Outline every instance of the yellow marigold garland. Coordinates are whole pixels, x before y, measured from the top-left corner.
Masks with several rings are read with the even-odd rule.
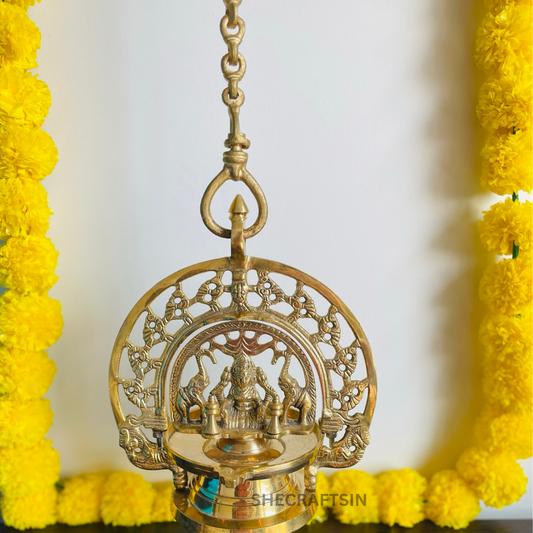
[[[489,72],[507,72],[522,68],[524,64],[531,63],[531,24],[532,10],[530,5],[523,5],[509,4],[499,12],[487,14],[479,28],[476,46],[475,60],[480,69]]]
[[[18,179],[0,179],[0,240],[6,240],[11,237],[31,235],[36,236],[45,236],[49,228],[49,218],[52,212],[48,206],[46,191],[41,183],[31,180],[24,180]]]
[[[521,254],[520,257],[503,259],[497,263],[489,265],[481,279],[479,291],[481,301],[487,305],[491,312],[500,312],[509,316],[519,314],[531,302],[532,294],[532,282],[531,275],[532,263],[530,255]]]
[[[514,132],[496,132],[489,137],[481,153],[482,165],[481,184],[490,191],[503,196],[511,191],[520,191],[531,192],[533,185],[531,160],[532,156],[532,138],[530,130],[524,131],[519,130]]]
[[[22,441],[24,446],[31,447],[36,445],[43,440],[52,425],[53,415],[48,399],[39,399],[22,402],[9,400],[0,397],[0,447],[18,447]]]
[[[152,510],[156,494],[155,488],[139,474],[130,472],[119,471],[111,473],[103,485],[101,505],[101,514],[104,524],[116,526],[137,526],[150,523],[152,519]]]
[[[58,151],[51,137],[41,129],[30,129],[16,125],[8,125],[0,130],[0,178],[15,178],[39,180],[43,179],[53,171],[58,159]]]
[[[39,399],[48,391],[56,372],[56,365],[44,351],[34,352],[8,348],[0,345],[0,385],[0,400],[7,400],[26,401]]]
[[[532,456],[531,429],[531,234],[531,203],[518,203],[518,191],[532,191],[531,150],[531,0],[484,0],[488,11],[479,29],[474,56],[480,68],[491,75],[482,88],[477,111],[481,124],[491,133],[481,154],[483,163],[481,183],[493,193],[513,196],[491,207],[479,225],[481,241],[490,252],[514,256],[488,267],[480,283],[480,297],[490,309],[481,327],[480,338],[486,350],[483,381],[488,400],[476,423],[475,432],[479,445],[465,450],[457,462],[456,469],[437,472],[428,483],[418,472],[408,469],[385,472],[376,477],[357,470],[339,471],[328,480],[321,472],[318,477],[317,493],[343,494],[365,499],[365,505],[342,505],[339,499],[330,505],[336,520],[350,524],[382,522],[410,527],[426,517],[438,525],[462,529],[480,513],[478,498],[499,509],[520,499],[528,482],[516,460]],[[6,523],[20,529],[50,525],[57,519],[69,525],[79,525],[102,520],[107,524],[127,526],[171,520],[170,505],[171,483],[150,485],[140,475],[126,472],[86,474],[65,480],[58,495],[53,484],[59,474],[59,459],[50,442],[42,439],[53,416],[46,401],[38,400],[46,392],[55,372],[55,366],[42,350],[57,340],[62,326],[59,304],[45,295],[54,282],[57,253],[46,235],[50,213],[45,191],[38,182],[52,171],[57,159],[57,150],[51,138],[40,129],[51,103],[48,87],[24,69],[33,68],[41,34],[24,13],[36,0],[11,0],[0,5],[0,238],[8,241],[0,251],[0,282],[13,291],[0,298],[0,363],[4,371],[0,378],[0,474],[0,510]],[[27,448],[22,455],[11,444],[24,433]],[[327,517],[328,505],[319,508],[313,521],[322,521]],[[25,410],[24,423],[15,421],[15,408]],[[38,477],[33,471],[34,461],[42,465]]]
[[[426,502],[424,508],[426,517],[432,521],[437,525],[443,527],[451,527],[455,529],[461,529],[466,528],[471,521],[478,515],[481,510],[478,498],[462,477],[455,470],[444,470],[434,474],[429,483],[425,495]]]
[[[531,202],[527,201],[523,203],[517,202],[508,197],[505,201],[494,204],[489,210],[484,212],[483,220],[479,224],[479,230],[482,243],[487,250],[502,255],[506,254],[508,255],[512,254],[514,246],[518,246],[522,252],[531,249],[533,216],[533,211]]]
[[[35,0],[7,0],[0,3],[0,239],[6,241],[0,250],[0,283],[8,290],[0,298],[0,490],[0,511],[5,524],[20,529],[45,527],[56,522],[57,492],[55,484],[59,477],[59,456],[45,436],[52,422],[53,415],[48,400],[40,399],[50,385],[55,373],[55,365],[42,350],[52,345],[60,336],[63,323],[59,303],[48,296],[47,292],[56,281],[57,250],[46,236],[51,213],[45,188],[38,182],[52,172],[57,160],[57,150],[50,136],[40,129],[48,113],[51,103],[50,93],[45,83],[26,70],[36,68],[37,50],[40,46],[40,32],[26,14],[27,7],[34,4]]]
[[[57,518],[58,522],[74,526],[88,524],[102,521],[100,509],[104,485],[109,475],[108,471],[84,474],[61,481],[61,489],[59,493],[58,500]]]
[[[13,124],[34,128],[42,126],[47,115],[51,104],[51,95],[46,84],[33,75],[16,66],[5,66],[0,69],[0,125],[5,126]]]
[[[25,11],[28,7],[33,6],[34,6],[36,2],[40,2],[42,0],[9,0],[9,3],[16,6],[23,8]]]
[[[533,422],[531,413],[520,413],[506,412],[497,406],[487,404],[477,419],[474,431],[478,442],[483,443],[484,448],[491,453],[502,453],[507,452],[515,457],[519,459],[525,459],[532,456],[533,441]]]
[[[485,351],[485,356],[487,360],[495,360],[503,363],[506,361],[515,361],[519,365],[524,365],[531,357],[531,349],[533,337],[533,328],[531,304],[519,315],[507,315],[497,312],[487,314],[482,323],[480,329],[480,339]]]
[[[0,298],[0,340],[5,346],[33,351],[39,351],[48,348],[57,341],[61,333],[63,324],[59,302],[43,294],[31,293],[24,295],[12,290],[3,294]]]
[[[32,69],[37,67],[36,57],[38,48],[40,48],[41,35],[35,24],[29,19],[24,11],[18,7],[5,2],[0,3],[0,68],[9,65],[13,65],[23,69]]]
[[[531,413],[531,397],[533,393],[532,386],[532,365],[531,358],[523,361],[517,358],[510,357],[500,361],[494,358],[489,357],[484,366],[483,373],[483,389],[488,399],[491,398],[489,403],[506,412],[513,412],[525,414]]]
[[[481,184],[491,192],[502,195],[509,194],[509,191],[520,191],[531,192],[533,185],[531,159],[531,130],[523,131],[519,130],[514,132],[496,132],[490,136],[481,152],[482,165],[481,178]]]
[[[0,447],[0,491],[4,497],[20,497],[29,496],[34,493],[42,491],[56,483],[59,477],[60,466],[58,452],[52,448],[51,440],[42,440],[36,446],[30,447],[24,446],[23,442],[16,447]],[[34,527],[29,523],[27,527]]]
[[[354,500],[354,505],[344,505],[338,496],[334,504],[332,501],[332,512],[334,517],[341,523],[354,525],[362,523],[379,523],[379,513],[377,489],[377,482],[375,477],[362,471],[348,469],[350,470],[340,471],[334,474],[330,478],[330,490],[332,494],[340,495],[342,494],[350,496],[350,500]],[[363,498],[364,505],[361,503]]]
[[[5,245],[0,248],[0,285],[6,288],[15,290],[23,294],[33,292],[41,292],[49,289],[57,282],[57,277],[54,273],[57,265],[58,252],[49,238],[27,235],[23,237],[9,239]]]
[[[56,522],[57,491],[54,485],[50,485],[43,489],[21,497],[13,497],[4,494],[0,500],[0,512],[5,523],[17,529],[22,530],[30,528],[36,528],[41,529]]]
[[[495,454],[477,447],[470,447],[462,453],[456,465],[457,471],[467,482],[477,495],[488,506],[500,508],[518,501],[525,494],[527,483],[527,478],[513,456],[506,452]]]
[[[488,11],[496,14],[500,12],[505,8],[510,6],[519,5],[531,5],[531,0],[484,0],[484,4]]]
[[[397,524],[403,527],[412,527],[421,521],[425,518],[423,510],[424,500],[424,494],[427,486],[427,482],[425,478],[417,472],[408,468],[398,470],[393,470],[385,472],[377,476],[377,483],[376,488],[378,496],[380,521],[390,526]]]
[[[526,130],[530,127],[531,111],[531,92],[532,86],[530,69],[525,72],[517,72],[501,74],[497,77],[493,77],[486,81],[481,89],[477,113],[482,126],[490,132],[495,132],[501,130]]]
[[[531,203],[519,203],[519,191],[531,192],[531,1],[487,0],[489,11],[479,30],[476,45],[478,65],[490,74],[481,91],[477,112],[482,125],[492,133],[482,151],[483,167],[481,181],[490,191],[508,197],[490,208],[479,225],[481,240],[487,249],[497,254],[510,255],[487,268],[480,282],[480,299],[489,307],[480,329],[480,338],[485,350],[483,366],[483,385],[487,401],[474,426],[479,446],[466,449],[457,462],[456,469],[477,495],[487,505],[500,508],[518,501],[525,492],[527,480],[517,460],[531,457],[532,368],[531,299],[532,294],[531,247]]]

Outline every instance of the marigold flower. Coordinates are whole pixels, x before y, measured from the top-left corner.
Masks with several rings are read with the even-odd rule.
[[[19,530],[34,529],[41,529],[56,523],[56,507],[57,491],[54,485],[50,485],[37,492],[21,497],[12,497],[8,495],[3,495],[0,499],[0,513],[4,521],[6,526],[12,527]]]
[[[10,237],[15,237],[28,234],[44,237],[49,227],[49,217],[52,213],[47,204],[47,193],[41,184],[32,180],[24,181],[17,179],[10,180],[0,179],[0,239],[5,240]]]
[[[0,68],[9,65],[14,65],[23,69],[32,69],[37,67],[36,57],[38,48],[40,48],[41,36],[37,26],[29,18],[22,8],[3,2],[0,5]]]
[[[487,357],[501,362],[508,361],[514,361],[517,366],[525,364],[531,357],[533,330],[531,308],[531,304],[523,310],[520,315],[506,315],[496,312],[492,312],[488,313],[481,324],[479,337],[486,350]]]
[[[73,526],[88,524],[102,521],[101,520],[100,506],[103,492],[103,487],[105,482],[109,476],[109,472],[98,472],[94,473],[88,473],[66,479],[61,481],[62,489],[59,494],[58,499],[57,518],[58,522]]]
[[[0,126],[14,123],[31,127],[40,127],[43,123],[51,105],[51,97],[50,92],[46,84],[35,76],[21,69],[10,66],[4,66],[0,71]]]
[[[5,2],[18,6],[24,9],[25,10],[29,7],[35,5],[35,1],[39,2],[42,0],[5,0]]]
[[[467,527],[481,511],[478,498],[467,484],[459,475],[455,470],[443,470],[433,475],[426,490],[425,497],[426,501],[425,508],[426,517],[440,527],[451,527],[455,529],[463,529]]]
[[[15,178],[41,180],[52,172],[58,160],[58,152],[53,140],[46,132],[39,128],[32,129],[14,124],[9,124],[0,130],[0,178],[10,179]]]
[[[505,8],[510,6],[519,5],[531,5],[531,0],[485,0],[485,5],[488,10],[494,13],[500,12]]]
[[[17,349],[10,349],[4,346],[0,345],[0,393],[4,398],[9,400],[26,401],[39,399],[46,393],[51,384],[56,371],[56,366],[53,360],[49,359],[47,354],[43,352],[22,351]]]
[[[131,527],[150,523],[156,491],[149,482],[140,475],[132,472],[118,471],[111,474],[104,484],[101,503],[101,514],[103,522],[107,525]]]
[[[495,72],[500,69],[504,72],[508,72],[520,67],[526,63],[531,63],[531,26],[532,10],[530,5],[508,5],[496,13],[488,13],[483,20],[477,34],[475,56],[475,61],[481,70]]]
[[[516,358],[511,358],[500,360],[491,358],[485,363],[483,371],[483,389],[487,397],[490,398],[492,403],[510,412],[523,413],[531,412],[531,398],[533,394],[532,385],[532,365],[531,356],[522,362]]]
[[[533,425],[531,414],[506,413],[500,408],[489,404],[484,407],[475,424],[474,431],[480,447],[492,453],[498,453],[505,452],[514,459],[527,459],[533,455],[532,446]]]
[[[46,291],[54,285],[58,278],[54,273],[57,263],[58,253],[50,239],[44,237],[28,236],[9,239],[0,249],[0,285],[9,289],[14,289],[21,293]]]
[[[479,290],[480,299],[493,311],[509,315],[516,315],[528,306],[532,298],[532,263],[530,254],[521,254],[515,259],[504,259],[487,267],[481,279]]]
[[[152,511],[151,522],[174,522],[174,517],[171,511],[172,505],[172,499],[174,487],[173,483],[169,482],[153,483],[152,485],[156,492],[156,497],[155,495]]]
[[[522,191],[531,192],[533,186],[531,161],[532,157],[532,143],[531,130],[524,131],[519,130],[514,133],[509,132],[502,133],[496,132],[491,135],[481,153],[483,164],[482,162],[481,184],[490,191],[500,195],[510,194],[514,192]]]
[[[384,472],[377,476],[377,484],[376,488],[379,502],[379,515],[381,522],[391,526],[397,524],[403,527],[412,527],[425,518],[423,511],[424,498],[423,496],[427,486],[427,482],[425,478],[417,472],[409,468],[398,470],[392,470]]]
[[[487,250],[500,255],[509,254],[513,254],[513,243],[520,247],[520,251],[525,251],[530,249],[533,235],[532,228],[533,207],[531,202],[527,201],[523,203],[515,201],[508,197],[505,201],[496,203],[487,211],[483,212],[484,216],[478,225],[481,241]]]
[[[505,74],[497,78],[491,78],[485,82],[481,89],[477,110],[477,114],[482,126],[491,133],[500,129],[507,130],[525,130],[530,127],[532,106],[531,99],[532,85],[530,71],[525,73]]]
[[[483,500],[485,504],[491,507],[501,508],[516,502],[522,497],[526,490],[527,478],[524,474],[522,469],[510,455],[505,453],[495,454],[471,446],[461,454],[456,466],[458,472],[467,482],[479,498]]]
[[[10,348],[18,348],[23,350],[38,351],[48,348],[57,341],[61,334],[63,323],[60,303],[45,295],[30,293],[25,296],[12,290],[0,295],[0,341]]]
[[[318,471],[316,478],[316,490],[315,492],[318,504],[317,509],[311,520],[310,520],[308,524],[318,523],[322,523],[327,520],[329,513],[329,508],[331,507],[332,503],[329,496],[330,492],[330,487],[329,482],[324,473]]]
[[[49,399],[40,399],[23,402],[10,400],[0,397],[0,447],[16,447],[20,450],[20,443],[23,442],[25,447],[31,447],[37,445],[45,436],[52,425],[53,417]]]
[[[46,489],[54,485],[59,477],[60,465],[58,452],[52,446],[52,440],[43,440],[33,447],[8,447],[0,448],[0,463],[2,467],[0,471],[0,491],[4,497],[20,498]],[[35,474],[38,467],[38,475]]]
[[[338,495],[334,503],[332,501],[332,512],[335,518],[340,522],[346,524],[375,523],[379,523],[378,499],[376,491],[377,480],[371,475],[362,471],[350,469],[347,469],[336,473],[329,478],[330,488],[331,494]],[[346,506],[346,501],[341,500],[342,495],[346,495],[350,504]],[[360,504],[360,498],[364,501],[365,505]],[[355,504],[351,505],[352,498]]]

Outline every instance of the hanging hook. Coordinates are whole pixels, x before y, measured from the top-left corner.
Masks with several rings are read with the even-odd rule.
[[[244,222],[243,213],[238,213],[239,236],[232,248],[240,247],[244,251],[244,240],[251,238],[262,230],[267,220],[268,210],[265,196],[260,186],[246,168],[248,156],[244,150],[249,148],[250,142],[240,128],[239,113],[244,101],[244,92],[238,86],[246,71],[246,62],[243,56],[238,52],[238,47],[244,35],[245,29],[244,21],[238,16],[238,8],[243,0],[224,0],[226,8],[226,13],[221,22],[221,33],[228,46],[228,52],[222,59],[221,65],[223,74],[228,83],[222,94],[223,101],[228,108],[230,119],[230,132],[224,144],[229,150],[223,154],[224,168],[209,184],[202,198],[200,209],[203,222],[210,231],[216,235],[225,238],[232,238],[232,230],[220,226],[214,219],[211,213],[211,205],[213,197],[221,186],[228,180],[241,181],[245,183],[257,201],[258,207],[258,215],[256,221],[248,228],[244,230]],[[232,212],[232,225],[235,229],[236,219]],[[236,33],[229,32],[228,28],[238,28]]]
[[[244,239],[248,239],[254,236],[262,230],[266,222],[268,214],[268,209],[265,196],[259,184],[247,170],[244,166],[234,165],[228,162],[223,170],[211,181],[204,194],[201,203],[201,216],[204,223],[209,230],[216,235],[223,238],[231,238],[231,230],[220,226],[214,219],[211,213],[211,205],[213,197],[221,186],[228,180],[241,181],[247,186],[257,202],[258,208],[258,215],[256,220],[253,225],[243,231],[243,235]],[[235,155],[228,151],[226,154]],[[241,157],[246,153],[240,152]]]

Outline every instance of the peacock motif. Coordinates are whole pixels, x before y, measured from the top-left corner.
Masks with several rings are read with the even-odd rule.
[[[203,357],[208,357],[215,365],[217,362],[215,356],[211,351],[205,349],[200,351],[194,356],[198,366],[198,373],[191,378],[187,386],[180,386],[178,392],[176,403],[176,409],[180,416],[182,423],[192,423],[190,415],[190,411],[193,406],[197,406],[200,408],[201,418],[203,418],[204,414],[205,399],[203,393],[210,383],[210,379],[208,374],[202,361]]]
[[[293,377],[289,373],[290,362],[292,357],[291,353],[287,351],[280,351],[274,353],[272,360],[272,365],[276,364],[280,357],[284,357],[284,362],[278,380],[279,388],[284,392],[282,423],[288,425],[288,414],[291,407],[296,408],[299,412],[298,424],[308,425],[313,422],[312,418],[313,400],[307,389],[299,385],[298,381]]]

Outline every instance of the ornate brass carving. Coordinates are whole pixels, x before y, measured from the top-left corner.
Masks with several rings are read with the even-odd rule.
[[[322,386],[322,410],[320,422],[323,433],[334,439],[332,445],[324,444],[315,459],[323,466],[349,466],[359,461],[368,442],[368,426],[373,413],[376,393],[375,371],[368,341],[355,318],[337,297],[316,280],[292,268],[275,262],[247,257],[245,268],[233,268],[232,262],[225,258],[190,267],[171,276],[156,286],[132,311],[120,333],[115,346],[111,370],[111,387],[115,414],[120,427],[126,421],[119,399],[119,385],[124,392],[124,397],[142,412],[134,418],[138,423],[137,437],[146,441],[143,448],[150,457],[149,437],[139,428],[153,429],[153,417],[163,417],[169,408],[172,415],[171,423],[183,423],[190,408],[196,406],[201,414],[210,380],[200,360],[212,357],[209,350],[195,352],[190,342],[177,357],[172,372],[169,406],[164,404],[164,380],[170,364],[184,340],[205,325],[220,322],[212,333],[199,335],[199,342],[212,341],[208,337],[238,331],[243,346],[243,332],[248,329],[256,334],[267,332],[273,334],[269,349],[275,348],[273,339],[282,339],[289,350],[274,350],[269,362],[285,361],[279,377],[283,406],[282,424],[288,420],[285,414],[291,408],[298,410],[300,423],[302,412],[306,423],[315,418],[312,394],[314,389],[308,385],[314,381],[311,365]],[[221,395],[222,385],[232,383],[231,366],[219,373],[220,379],[211,390],[222,405],[227,398]],[[215,272],[201,280],[195,296],[186,296],[182,285],[184,280],[202,273]],[[298,360],[309,383],[296,384],[286,365],[289,358]],[[176,381],[189,357],[196,361],[198,373],[186,384]],[[169,288],[173,289],[166,302],[164,316],[158,318],[152,307],[155,300]],[[319,293],[329,305],[327,313],[320,315],[307,287]],[[274,279],[279,274],[296,280],[294,292],[287,294]],[[213,341],[210,347],[233,357],[238,351],[239,343],[231,342],[226,346]],[[144,345],[136,345],[130,338],[131,330],[140,319]],[[123,377],[118,370],[123,353],[127,355],[132,378]],[[265,346],[247,341],[247,349],[251,358],[258,357],[257,350],[266,350]],[[273,395],[267,380],[261,374],[259,381],[268,403]],[[162,355],[151,359],[150,351],[164,342]],[[190,308],[199,303],[205,311],[195,317]],[[254,285],[246,281],[254,270],[258,278]],[[225,271],[232,274],[232,282],[221,281]],[[349,331],[341,331],[340,317],[348,323]],[[146,386],[144,377],[155,374],[152,385]],[[222,298],[226,293],[232,297],[228,305],[223,305]],[[165,461],[154,455],[154,463],[160,468]],[[354,376],[361,366],[365,371],[359,380]],[[174,334],[170,326],[177,322],[181,325]],[[285,314],[278,310],[279,304],[287,304]],[[201,424],[199,418],[186,424],[192,426]],[[139,461],[126,450],[132,463]],[[258,298],[252,305],[252,294]],[[366,404],[360,408],[366,393]],[[330,347],[331,353],[324,351],[326,346]],[[342,339],[349,334],[347,343]]]
[[[288,431],[290,426],[298,430],[311,428],[315,420],[315,380],[309,361],[299,346],[286,334],[269,325],[248,321],[231,322],[213,325],[193,339],[180,353],[178,362],[174,366],[170,382],[170,402],[173,412],[175,425],[185,429],[201,425],[202,419],[185,420],[180,409],[181,393],[183,389],[181,377],[185,366],[189,360],[198,359],[200,354],[209,355],[212,361],[216,362],[215,355],[217,351],[233,359],[232,364],[223,369],[219,381],[209,393],[217,399],[220,409],[220,419],[218,424],[221,428],[236,429],[265,429],[266,417],[269,406],[279,395],[270,384],[263,368],[252,361],[268,351],[274,353],[270,362],[274,365],[280,356],[285,357],[285,363],[281,370],[279,380],[280,388],[284,395],[283,404],[283,424]],[[305,382],[302,387],[288,372],[288,364],[293,355],[301,366]],[[288,412],[291,407],[300,413],[298,419],[289,421]],[[204,399],[200,398],[197,404],[203,408]],[[263,364],[269,364],[269,358],[263,358]],[[259,340],[262,336],[268,338],[263,343]],[[217,342],[214,338],[222,338],[224,342]],[[235,339],[229,336],[233,333],[237,333]],[[230,386],[228,393],[223,392]]]

